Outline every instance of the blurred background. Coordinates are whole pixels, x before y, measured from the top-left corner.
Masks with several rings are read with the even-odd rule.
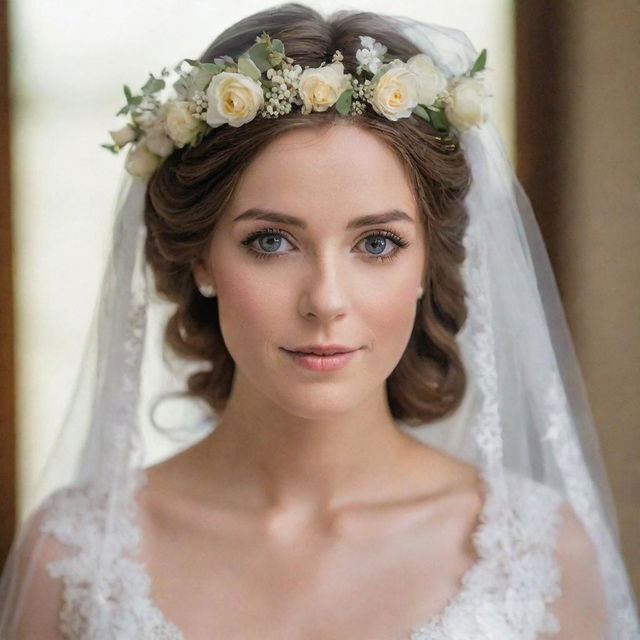
[[[124,102],[122,84],[138,89],[149,75],[186,57],[197,58],[217,34],[243,16],[279,4],[256,0],[237,0],[229,5],[211,0],[110,0],[4,0],[0,2],[0,384],[0,562],[6,556],[24,501],[33,487],[61,423],[94,308],[109,234],[109,219],[125,154],[113,156],[98,145],[111,141],[107,132],[125,123],[114,116]],[[477,49],[488,48],[493,90],[492,113],[537,215],[550,254],[580,360],[616,503],[623,549],[636,593],[640,593],[640,310],[640,85],[640,4],[634,0],[526,0],[422,0],[368,1],[306,0],[325,15],[339,8],[401,14],[465,31]]]

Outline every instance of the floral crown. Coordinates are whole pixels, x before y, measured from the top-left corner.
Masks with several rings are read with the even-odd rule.
[[[387,54],[387,47],[368,36],[359,36],[362,46],[356,53],[358,78],[344,72],[342,52],[336,51],[330,64],[321,63],[320,67],[303,69],[285,54],[283,43],[263,32],[252,47],[235,61],[229,56],[217,57],[212,64],[189,59],[182,60],[174,69],[180,76],[173,85],[176,95],[162,103],[159,94],[165,87],[169,72],[165,67],[158,78],[151,75],[137,96],[127,86],[123,86],[127,103],[116,115],[130,115],[130,122],[118,131],[109,131],[114,143],[101,145],[116,154],[127,144],[131,144],[125,164],[126,171],[145,181],[175,148],[197,145],[210,130],[225,124],[238,128],[258,116],[271,119],[290,113],[294,105],[299,106],[303,114],[335,108],[341,115],[360,115],[369,103],[378,114],[394,121],[416,114],[450,137],[452,130],[461,132],[485,122],[487,117],[485,102],[487,95],[480,73],[485,70],[486,49],[482,50],[472,66],[466,73],[448,79],[427,54],[416,54],[405,62]]]

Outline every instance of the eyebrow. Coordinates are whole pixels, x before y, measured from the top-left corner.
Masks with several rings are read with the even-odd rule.
[[[299,218],[268,209],[254,208],[247,209],[247,210],[233,219],[233,223],[245,220],[263,220],[277,223],[288,224],[303,229],[307,229],[307,223]],[[376,214],[371,214],[352,219],[347,225],[346,230],[395,221],[407,222],[414,223],[414,221],[406,212],[396,209],[391,210]]]

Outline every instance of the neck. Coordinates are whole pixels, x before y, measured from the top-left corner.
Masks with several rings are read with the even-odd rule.
[[[402,468],[411,449],[408,440],[414,440],[397,428],[390,413],[383,386],[363,402],[346,413],[312,418],[290,414],[241,380],[237,380],[231,398],[213,433],[203,443],[203,462],[219,485],[231,489],[241,502],[275,511],[296,508],[308,510],[336,509],[345,504],[373,495],[378,499],[393,492],[390,478],[403,479]]]

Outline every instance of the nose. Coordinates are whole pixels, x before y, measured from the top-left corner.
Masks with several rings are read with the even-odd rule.
[[[346,314],[348,307],[348,297],[346,287],[345,274],[341,272],[340,266],[336,260],[323,259],[322,261],[314,262],[308,277],[304,278],[299,295],[299,313],[306,318],[315,318],[322,322],[327,322]]]

